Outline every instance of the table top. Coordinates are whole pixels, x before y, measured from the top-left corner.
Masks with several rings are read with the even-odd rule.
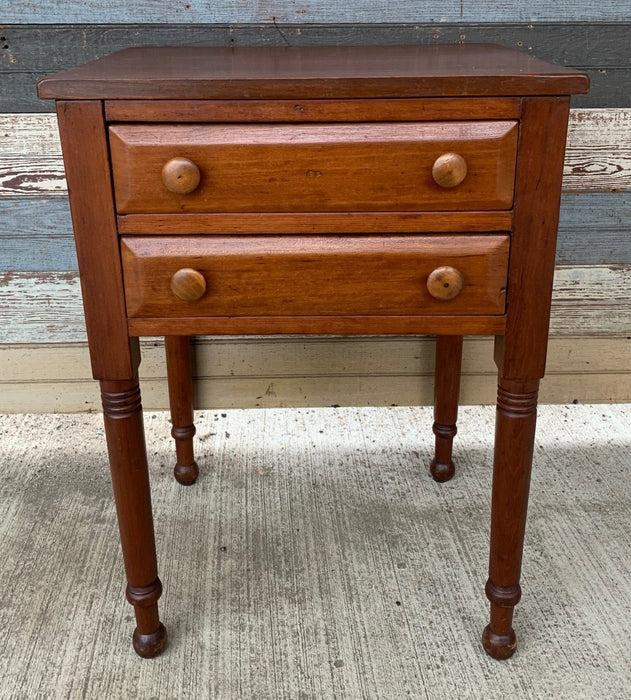
[[[562,95],[586,93],[589,87],[589,77],[572,69],[547,63],[523,53],[492,44],[445,44],[441,45],[423,45],[312,47],[148,47],[125,49],[82,66],[43,78],[38,83],[38,96],[43,99],[292,99],[297,98],[487,96]]]

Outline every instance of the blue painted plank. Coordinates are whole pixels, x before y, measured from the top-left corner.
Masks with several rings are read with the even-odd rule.
[[[4,12],[3,23],[26,23],[43,24],[66,23],[120,23],[135,22],[158,23],[308,23],[412,23],[507,22],[628,21],[631,14],[631,3],[627,0],[555,0],[532,0],[528,2],[510,3],[497,0],[482,2],[475,0],[354,0],[354,2],[299,0],[191,0],[176,2],[145,0],[110,0],[105,3],[101,0],[23,0],[11,4],[9,10]]]
[[[562,197],[561,204],[557,253],[557,264],[586,265],[631,264],[631,191],[614,193],[567,194]]]
[[[0,221],[4,222],[0,235],[0,271],[66,271],[78,269],[75,251],[69,207],[67,196],[49,197],[14,197],[0,198]]]
[[[0,270],[25,271],[64,271],[77,269],[69,210],[66,197],[0,197],[0,220],[5,223],[0,235]],[[611,194],[607,193],[572,195],[565,195],[562,200],[557,260],[558,264],[584,265],[631,264],[631,192]]]

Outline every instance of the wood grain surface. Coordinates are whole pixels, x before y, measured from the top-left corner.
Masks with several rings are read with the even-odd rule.
[[[301,125],[114,125],[108,129],[116,202],[118,213],[247,212],[391,211],[437,210],[441,211],[510,209],[512,203],[518,124],[511,121],[427,122]],[[188,194],[169,192],[160,175],[168,162],[181,156],[193,162],[201,173],[200,185]],[[467,161],[468,175],[459,187],[440,187],[431,173],[436,160],[447,152],[455,152]],[[196,232],[194,220],[190,232]]]
[[[105,102],[106,119],[110,121],[153,122],[209,122],[230,123],[283,122],[300,123],[304,122],[441,121],[454,121],[460,118],[459,114],[466,113],[468,119],[514,119],[519,117],[520,103],[519,98],[498,98],[491,100],[487,98],[407,98],[390,100],[375,99],[370,101],[362,100],[342,99],[334,101],[317,99],[301,100],[276,100],[272,102],[263,100],[187,100],[184,109],[181,102],[176,100],[109,100]]]
[[[433,97],[553,95],[586,94],[590,88],[587,75],[493,44],[446,44],[434,46],[413,44],[408,46],[264,47],[136,47],[123,50],[89,63],[39,80],[37,84],[38,97],[45,99],[278,99]],[[499,65],[502,80],[497,80]]]
[[[342,316],[498,315],[504,312],[510,238],[506,235],[469,236],[382,236],[346,237],[246,237],[124,237],[121,247],[128,316],[141,318],[168,317],[173,324],[178,317]],[[435,269],[445,265],[454,265],[464,277],[464,287],[459,295],[445,301],[431,297],[426,284],[428,277]],[[172,278],[181,268],[192,268],[205,279],[206,293],[196,301],[184,301],[172,292]]]

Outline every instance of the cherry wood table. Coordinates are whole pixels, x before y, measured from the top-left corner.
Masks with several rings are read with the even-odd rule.
[[[100,381],[108,449],[127,580],[127,597],[137,614],[133,645],[139,655],[152,658],[165,648],[168,635],[157,614],[160,594],[138,376],[139,336],[165,335],[172,421],[177,455],[175,476],[183,485],[195,482],[190,335],[201,334],[431,334],[437,335],[433,478],[442,482],[452,477],[463,334],[494,335],[498,379],[489,576],[490,623],[483,632],[483,648],[496,659],[508,658],[517,647],[511,619],[517,603],[535,429],[538,385],[544,373],[569,96],[589,89],[587,76],[493,45],[265,48],[132,48],[38,82],[39,97],[56,101],[79,264],[93,376]]]

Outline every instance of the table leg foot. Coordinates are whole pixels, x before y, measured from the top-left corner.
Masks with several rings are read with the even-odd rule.
[[[174,475],[176,480],[183,485],[191,485],[195,483],[199,474],[199,469],[193,455],[193,440],[196,430],[194,425],[182,426],[174,426],[171,432],[176,444],[176,464],[174,468]]]
[[[455,467],[454,463],[451,459],[447,462],[442,462],[435,456],[430,463],[430,474],[435,481],[442,483],[452,479],[455,473]],[[433,429],[436,433],[436,424]]]
[[[484,629],[482,636],[482,643],[485,650],[488,655],[497,660],[505,660],[511,657],[515,652],[517,645],[517,640],[514,630],[511,628],[507,634],[498,634],[491,629],[491,624]]]
[[[144,658],[151,658],[160,654],[166,648],[168,639],[166,629],[159,619],[157,602],[162,592],[162,585],[160,579],[156,578],[152,583],[147,586],[138,587],[127,584],[126,595],[127,599],[134,607],[137,625],[132,637],[133,647],[137,654]]]
[[[194,462],[190,465],[184,465],[176,464],[174,468],[174,477],[181,485],[193,485],[196,481],[199,474],[198,464]]]
[[[139,632],[138,628],[135,629],[132,640],[134,650],[141,658],[153,658],[161,654],[166,648],[168,641],[168,637],[166,629],[161,622],[158,629],[151,633],[145,634]]]

